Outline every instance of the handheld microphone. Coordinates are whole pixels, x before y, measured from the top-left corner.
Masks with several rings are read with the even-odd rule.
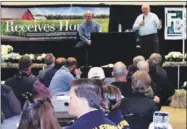
[[[143,20],[145,20],[145,16],[143,14]]]

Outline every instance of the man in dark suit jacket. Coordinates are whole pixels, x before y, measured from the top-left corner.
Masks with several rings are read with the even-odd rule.
[[[19,72],[15,75],[13,77],[9,78],[5,81],[5,84],[11,87],[14,92],[16,97],[20,100],[22,105],[25,103],[23,102],[22,101],[22,95],[26,93],[27,92],[33,94],[34,92],[33,88],[33,84],[37,79],[38,78],[34,76],[31,72],[32,63],[30,57],[28,56],[22,56],[19,61]]]

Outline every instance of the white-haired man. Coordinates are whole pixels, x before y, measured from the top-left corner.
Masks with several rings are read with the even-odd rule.
[[[128,72],[126,66],[123,62],[118,62],[114,64],[113,71],[112,73],[115,79],[115,82],[111,83],[113,85],[119,88],[121,92],[124,97],[129,97],[133,96],[133,91],[131,87],[131,83],[129,82],[128,82],[127,78]]]
[[[139,36],[140,36],[141,54],[146,58],[148,58],[151,54],[151,53],[155,52],[159,52],[159,39],[157,35],[157,30],[160,29],[161,29],[161,20],[159,20],[158,16],[154,13],[150,12],[150,6],[147,4],[143,4],[141,10],[142,8],[142,14],[141,14],[137,17],[135,22],[133,26],[133,30],[136,31],[138,31]]]

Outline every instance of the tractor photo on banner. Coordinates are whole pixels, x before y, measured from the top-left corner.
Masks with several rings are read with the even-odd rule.
[[[101,26],[102,32],[108,32],[109,16],[110,10],[109,12],[109,7],[41,7],[21,8],[3,7],[2,10],[1,28],[2,40],[16,41],[41,40],[64,40],[71,39],[76,40],[78,36],[79,25],[84,21],[84,16],[83,16],[86,11],[90,11],[94,13],[94,20],[100,24]]]
[[[186,8],[165,8],[165,39],[170,39],[175,40],[182,39],[180,40],[185,39],[186,39],[186,21],[187,23],[186,18]]]

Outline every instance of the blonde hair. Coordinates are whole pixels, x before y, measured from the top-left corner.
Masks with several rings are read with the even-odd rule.
[[[148,73],[147,73],[143,71],[142,71],[138,70],[140,71],[135,72],[132,77],[132,89],[136,92],[144,93],[148,92],[150,84],[151,84],[151,79]]]

